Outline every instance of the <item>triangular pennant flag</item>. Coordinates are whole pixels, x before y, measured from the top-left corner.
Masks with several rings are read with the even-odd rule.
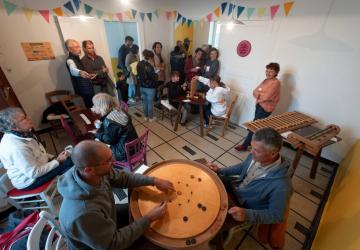
[[[148,15],[147,16],[150,22],[152,21],[152,13],[150,12],[146,14]]]
[[[135,19],[137,12],[138,11],[133,9],[131,10],[132,16],[132,18]]]
[[[84,4],[85,12],[87,15],[90,14],[93,9],[93,7],[87,4]]]
[[[53,11],[57,16],[64,16],[64,14],[61,7],[56,7],[58,8],[54,8]]]
[[[295,2],[286,2],[285,4],[284,2],[283,8],[284,6],[285,16],[289,16],[288,15],[291,10],[294,3]]]
[[[270,9],[271,18],[272,20],[275,16],[280,6],[278,5],[273,5],[275,6],[271,6]]]
[[[249,20],[250,18],[253,14],[255,10],[255,8],[247,8],[247,16]]]
[[[261,7],[263,8],[258,8],[258,17],[261,18],[264,16],[266,9],[267,8],[265,8]]]
[[[6,0],[3,0],[3,3],[6,10],[8,16],[10,16],[15,9],[16,9],[16,5]]]
[[[139,12],[140,14],[141,19],[144,23],[145,13]]]
[[[182,17],[182,24],[183,26],[186,21],[186,18],[184,17]]]
[[[129,10],[125,12],[126,15],[128,19],[132,19],[131,11]]]
[[[104,12],[100,10],[96,10],[96,15],[100,20],[101,18],[102,17]]]
[[[210,22],[212,21],[212,15],[213,17],[212,13],[209,13],[206,17],[207,21]]]
[[[204,19],[201,19],[199,23],[200,23],[200,29],[202,29],[204,24]]]
[[[49,23],[49,10],[39,10],[39,12],[41,15],[46,21],[47,22]]]
[[[188,27],[190,28],[192,21],[193,20],[188,19],[187,22]]]
[[[123,20],[123,14],[121,13],[117,13],[115,14],[118,19],[118,20],[122,22]]]
[[[232,15],[233,10],[235,7],[235,5],[231,3],[229,5],[228,13],[228,17],[231,13]]]
[[[217,7],[214,11],[214,13],[216,16],[217,17],[221,16],[220,15],[220,7]]]
[[[73,0],[74,5],[76,9],[76,11],[78,11],[80,7],[81,0]]]
[[[194,19],[193,24],[194,29],[197,29],[198,23],[198,22],[199,21],[195,20]]]
[[[73,7],[71,1],[69,1],[63,5],[65,8],[74,14],[75,14],[74,8]]]
[[[173,16],[175,19],[177,15],[177,11],[175,9],[173,12]]]
[[[177,18],[176,22],[180,22],[178,21],[180,20],[182,16],[179,12]]]
[[[23,8],[24,13],[28,21],[30,22],[32,18],[33,14],[33,10],[28,8]]]
[[[237,18],[239,18],[239,17],[242,13],[244,11],[245,7],[241,6],[238,6],[237,11]]]
[[[224,12],[228,3],[226,2],[225,2],[221,4],[221,13],[224,14]]]
[[[159,9],[158,9],[153,12],[156,17],[158,18],[159,16]]]
[[[170,20],[172,13],[171,11],[166,11],[165,13],[167,21],[168,20]]]
[[[113,13],[109,13],[107,14],[108,18],[109,21],[113,21],[114,15]]]

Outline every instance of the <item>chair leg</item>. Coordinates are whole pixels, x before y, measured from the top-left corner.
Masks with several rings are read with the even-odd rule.
[[[162,110],[162,121],[164,119],[165,107],[163,105]]]
[[[228,126],[228,120],[227,118],[224,122],[222,130],[222,135],[220,136],[224,137],[224,132],[225,130]]]
[[[173,113],[170,109],[169,111],[170,117],[171,126],[173,126]]]
[[[52,201],[48,195],[44,193],[41,193],[40,196],[45,202],[49,208],[50,212],[54,215],[57,216],[57,212]]]
[[[211,114],[209,118],[209,122],[208,126],[206,130],[206,136],[208,134],[211,128],[211,125],[213,121],[213,118]]]

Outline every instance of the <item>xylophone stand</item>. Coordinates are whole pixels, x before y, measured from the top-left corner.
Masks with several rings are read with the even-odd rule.
[[[322,150],[322,147],[319,151],[314,157],[310,173],[310,178],[313,179],[314,179],[316,175],[317,169],[319,162]]]
[[[316,174],[322,150],[321,148],[318,153],[314,156],[310,173],[309,177],[312,179],[315,179]],[[296,154],[292,163],[292,171],[293,169],[292,176],[295,172],[297,167],[302,155],[303,155],[304,149],[304,144],[303,144],[299,147],[298,148]]]

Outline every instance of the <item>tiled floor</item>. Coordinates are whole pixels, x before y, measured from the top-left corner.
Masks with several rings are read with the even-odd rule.
[[[146,127],[150,130],[147,156],[149,165],[165,160],[172,159],[188,159],[192,160],[202,158],[212,161],[223,167],[239,163],[244,160],[248,153],[238,153],[234,148],[237,144],[241,142],[248,132],[240,127],[231,125],[225,133],[224,139],[220,135],[220,131],[216,129],[212,130],[208,136],[200,137],[199,120],[197,116],[190,117],[191,122],[184,127],[180,125],[178,131],[174,132],[172,127],[168,118],[154,122],[145,122],[143,118],[143,114],[141,106],[135,106],[128,109],[133,118],[133,122],[138,134],[143,133]],[[323,163],[320,164],[316,178],[314,180],[309,178],[309,173],[312,159],[303,155],[292,181],[294,189],[290,204],[290,210],[287,228],[285,249],[290,249],[292,250],[301,249],[308,233],[324,192],[328,184],[333,168]],[[241,243],[238,249],[270,249],[270,247],[262,245],[257,241],[257,234],[254,228],[244,239],[245,231],[238,232],[229,245],[229,249],[235,249],[239,242]],[[64,135],[58,138],[54,138],[56,144],[59,151],[69,143]],[[282,151],[282,155],[291,161],[296,153],[292,149],[284,147]],[[50,152],[54,151],[50,138],[48,134],[42,134],[41,139],[46,141],[47,147]]]

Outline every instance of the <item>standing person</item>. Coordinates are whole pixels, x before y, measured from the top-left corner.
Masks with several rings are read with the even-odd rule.
[[[118,100],[121,101],[122,101],[126,103],[128,102],[128,85],[126,82],[126,80],[124,75],[122,72],[118,72],[117,74],[118,78],[118,82],[117,80],[116,85]]]
[[[194,76],[197,76],[201,74],[201,69],[202,69],[204,64],[203,61],[203,51],[201,48],[197,48],[193,57],[188,57],[186,61],[185,67],[186,81],[189,82],[193,79]]]
[[[153,115],[153,106],[155,94],[155,89],[157,86],[157,74],[156,74],[153,66],[154,62],[154,54],[152,51],[144,49],[143,54],[144,59],[138,63],[137,67],[138,79],[140,82],[140,90],[143,100],[144,117],[145,121],[149,121],[151,122],[155,120],[155,118]]]
[[[129,72],[126,67],[125,62],[127,54],[130,52],[130,48],[131,48],[134,41],[134,39],[130,36],[126,36],[125,38],[125,42],[120,48],[118,52],[118,63],[117,68],[121,70],[126,78],[129,76]]]
[[[130,50],[126,57],[125,61],[125,65],[129,73],[129,77],[127,78],[128,90],[128,104],[132,104],[136,103],[135,99],[136,89],[137,80],[132,69],[132,66],[130,66],[134,63],[137,63],[139,60],[138,54],[139,50],[139,47],[135,44],[130,48]]]
[[[255,88],[252,95],[256,98],[256,104],[255,115],[254,120],[261,119],[265,118],[271,115],[280,99],[280,81],[276,78],[280,70],[280,67],[278,63],[272,62],[266,65],[266,69],[265,73],[266,75],[266,79],[262,81],[260,85]],[[245,140],[242,144],[235,147],[235,149],[239,151],[246,151],[251,142],[253,134],[250,130]]]
[[[167,208],[166,202],[154,208],[138,219],[129,224],[129,212],[128,205],[124,204],[115,206],[115,202],[112,188],[131,188],[154,185],[159,191],[168,193],[175,190],[173,184],[169,181],[154,177],[117,170],[113,168],[114,161],[112,151],[102,142],[85,140],[76,145],[73,151],[72,156],[74,167],[58,180],[57,187],[59,192],[63,198],[59,214],[60,223],[67,241],[67,247],[69,250],[78,249],[93,249],[106,250],[128,249],[149,228],[151,223],[159,219],[165,215]]]
[[[210,54],[209,56],[210,50],[212,47],[211,45],[207,44],[203,44],[202,47],[201,47],[204,52],[204,53],[203,57],[205,62],[209,60],[210,58]]]
[[[183,45],[186,56],[186,58],[191,55],[190,46],[191,41],[190,40],[187,36],[184,40]]]
[[[76,94],[82,97],[84,101],[87,108],[92,108],[92,98],[94,95],[94,91],[93,86],[90,80],[96,76],[85,71],[83,64],[80,59],[81,52],[81,48],[78,42],[72,39],[65,40],[65,47],[70,52],[66,60],[66,66],[69,72],[74,90],[75,94]]]
[[[165,81],[165,63],[161,54],[163,46],[162,45],[160,42],[154,42],[153,46],[152,47],[154,54],[154,65],[155,71],[158,75],[157,86],[155,95],[155,99],[156,105],[160,105],[160,101],[162,93],[159,93],[158,88],[158,87],[163,85]]]
[[[97,75],[91,81],[94,86],[95,93],[104,92],[114,96],[114,84],[108,75],[109,71],[102,57],[97,55],[94,47],[94,43],[90,40],[85,40],[82,44],[83,49],[85,54],[81,61],[83,65],[85,70],[89,73]]]
[[[175,46],[173,51],[171,52],[170,57],[170,61],[171,71],[175,71],[179,72],[180,80],[180,82],[185,82],[185,71],[184,73],[185,65],[185,54],[182,52],[180,47],[179,46]]]

